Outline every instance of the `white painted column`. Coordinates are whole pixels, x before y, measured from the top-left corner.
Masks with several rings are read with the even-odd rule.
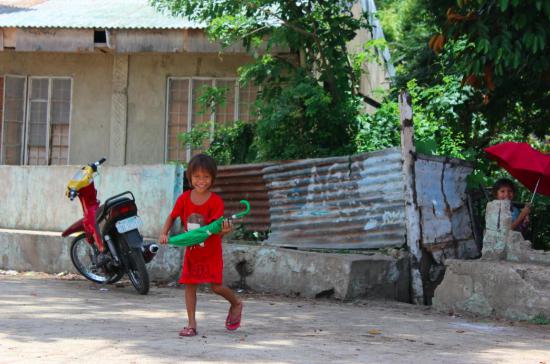
[[[110,133],[110,146],[108,163],[111,165],[124,165],[126,161],[126,148],[127,126],[128,104],[128,69],[129,55],[114,55],[113,70],[113,82],[111,108]]]
[[[399,105],[401,125],[401,148],[403,163],[404,197],[405,201],[406,229],[406,239],[408,248],[411,255],[410,265],[412,302],[416,304],[425,304],[423,285],[420,269],[420,262],[422,257],[421,242],[421,234],[420,211],[417,203],[415,173],[415,154],[412,104],[410,94],[406,91],[399,94]]]

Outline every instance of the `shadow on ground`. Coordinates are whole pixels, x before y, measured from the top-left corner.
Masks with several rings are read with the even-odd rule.
[[[118,288],[110,285],[107,291],[99,291],[99,286],[83,281],[74,281],[0,276],[0,357],[8,362],[18,360],[52,362],[88,359],[135,363],[183,362],[270,363],[309,363],[314,362],[355,363],[405,362],[442,363],[539,363],[550,359],[550,328],[531,325],[512,325],[506,322],[482,322],[438,314],[427,308],[389,302],[358,301],[350,303],[325,300],[304,300],[255,294],[243,296],[245,303],[242,329],[230,333],[223,327],[229,304],[211,293],[200,293],[198,300],[197,316],[199,336],[181,339],[176,333],[186,324],[182,289],[168,288],[153,288],[148,296],[140,296],[129,286]]]

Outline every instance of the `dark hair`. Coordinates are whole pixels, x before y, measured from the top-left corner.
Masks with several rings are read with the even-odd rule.
[[[507,178],[502,178],[498,180],[497,180],[493,186],[493,192],[496,196],[498,190],[503,187],[510,187],[514,194],[516,193],[516,187],[514,183],[514,182]]]
[[[199,170],[203,170],[207,172],[211,175],[212,179],[212,184],[214,183],[217,173],[217,168],[216,163],[213,158],[205,154],[198,154],[190,159],[186,172],[186,176],[191,186],[191,177],[194,172]]]

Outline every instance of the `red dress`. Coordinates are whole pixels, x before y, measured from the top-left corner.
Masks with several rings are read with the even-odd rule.
[[[221,241],[221,236],[218,234],[212,234],[203,244],[191,246],[186,248],[182,271],[179,281],[182,284],[196,284],[207,283],[222,284],[223,268],[223,259]],[[191,200],[191,190],[183,193],[177,200],[173,210],[170,215],[174,219],[179,217],[186,231],[193,224],[204,226],[223,216],[224,206],[223,201],[218,194],[212,193],[206,202],[201,205],[194,204]]]

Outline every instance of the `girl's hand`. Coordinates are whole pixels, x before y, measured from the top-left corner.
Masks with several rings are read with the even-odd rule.
[[[525,217],[529,215],[531,210],[531,203],[527,203],[523,209],[521,210],[520,215],[520,216]]]
[[[166,234],[161,234],[159,237],[159,243],[165,245],[163,244],[167,244],[168,240],[168,235]]]
[[[225,220],[222,222],[222,226],[221,235],[224,235],[231,232],[232,230],[232,222],[229,220]]]

